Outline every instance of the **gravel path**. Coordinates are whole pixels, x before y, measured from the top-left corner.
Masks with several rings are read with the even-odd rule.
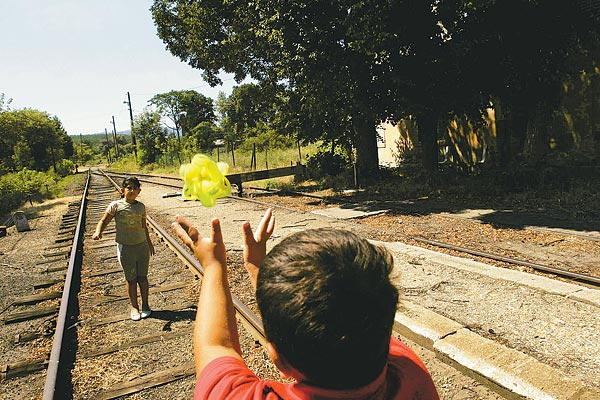
[[[458,322],[481,335],[527,354],[557,369],[563,374],[586,382],[600,388],[600,353],[597,348],[600,341],[600,320],[597,306],[549,293],[513,282],[499,281],[416,256],[395,252],[398,287],[402,287],[405,300],[421,305]],[[265,206],[232,199],[222,199],[214,208],[206,209],[196,202],[183,202],[177,198],[161,198],[166,191],[162,188],[155,193],[150,184],[146,184],[139,199],[146,202],[153,212],[161,214],[166,219],[178,213],[193,221],[201,231],[207,232],[208,222],[213,217],[220,217],[226,243],[229,249],[241,249],[240,225],[246,219],[256,225]],[[351,230],[368,238],[379,239],[386,234],[391,235],[389,230],[384,232],[367,225],[327,218],[308,212],[276,209],[276,239],[271,241],[271,245],[287,235],[303,229],[327,226]],[[443,380],[447,371],[437,373],[434,367],[432,373],[436,379]],[[471,235],[481,235],[480,231]]]
[[[552,366],[566,376],[574,377],[600,389],[600,349],[600,320],[598,307],[561,296],[545,292],[512,282],[500,282],[487,277],[466,272],[419,256],[395,252],[397,284],[403,289],[403,298],[461,323],[475,332],[532,356]],[[145,203],[152,217],[166,227],[178,213],[196,224],[201,233],[207,233],[210,219],[217,216],[221,219],[224,236],[232,263],[238,264],[241,247],[241,225],[246,219],[256,226],[265,207],[261,205],[232,199],[221,199],[214,208],[203,208],[199,202],[184,202],[177,198],[162,198],[163,194],[172,190],[143,183],[139,200]],[[31,293],[31,287],[20,289],[27,280],[25,270],[41,260],[41,251],[49,237],[56,232],[57,222],[65,210],[70,198],[36,205],[36,211],[24,209],[29,215],[33,211],[32,232],[18,233],[11,227],[8,236],[0,239],[0,257],[4,266],[0,270],[0,305],[5,308],[15,296]],[[377,240],[396,240],[409,229],[438,231],[442,235],[449,235],[447,227],[439,226],[439,220],[432,217],[401,217],[374,217],[361,223],[329,219],[306,211],[293,212],[283,209],[275,209],[276,221],[275,234],[270,246],[295,231],[322,226],[329,226],[351,230],[365,237]],[[423,359],[430,370],[443,399],[498,399],[503,398],[436,359],[433,353],[408,341]],[[460,229],[459,239],[465,243],[477,242],[477,238],[488,234],[487,227],[476,230],[448,217],[448,226],[454,225]],[[570,248],[566,240],[558,240],[556,244],[580,253],[587,260],[597,260],[594,245],[575,240]],[[3,332],[3,356],[1,364],[13,361],[16,356],[28,351],[17,349]],[[500,247],[512,248],[507,238],[512,237],[524,247],[529,245],[514,236],[514,232],[494,229]],[[231,282],[243,282],[247,279],[242,269],[233,267],[235,275],[231,278]],[[31,379],[20,381],[20,387],[40,384]],[[564,254],[562,248],[551,247],[556,254]],[[324,206],[317,202],[306,209]],[[546,243],[552,242],[555,238],[546,236]],[[268,367],[265,374],[273,374]],[[294,206],[291,201],[286,206]]]

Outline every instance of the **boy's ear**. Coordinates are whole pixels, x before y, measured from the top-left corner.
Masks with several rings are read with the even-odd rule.
[[[278,369],[282,375],[286,379],[291,377],[298,381],[302,381],[303,375],[291,365],[283,355],[278,352],[274,344],[267,342],[267,352],[270,358]]]

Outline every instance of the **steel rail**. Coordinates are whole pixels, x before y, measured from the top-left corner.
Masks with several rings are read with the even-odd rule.
[[[511,258],[471,249],[466,248],[432,240],[412,236],[409,238],[421,243],[428,244],[433,246],[445,248],[462,252],[469,254],[504,262],[529,267],[539,271],[547,272],[556,275],[569,278],[588,284],[596,286],[600,286],[600,278],[588,275],[576,273],[566,270],[547,266],[531,262]]]
[[[594,286],[600,286],[600,278],[589,275],[576,273],[563,269],[512,258],[462,247],[429,239],[398,233],[402,237],[432,246],[444,248],[482,257],[515,265],[525,266],[535,270],[553,274],[562,277],[571,279],[578,282]],[[325,196],[314,195],[291,191],[285,192],[306,197],[319,198],[323,200],[328,200]],[[235,196],[229,196],[240,200],[252,202],[259,204],[267,204],[261,201]],[[145,180],[145,182],[176,188],[180,188],[181,186],[173,185],[166,183],[160,183],[150,180]],[[276,206],[279,208],[296,211],[299,211],[289,207],[283,206]],[[120,176],[122,174],[115,174]]]
[[[204,269],[198,260],[192,255],[172,236],[155,221],[149,216],[146,217],[151,227],[166,243],[174,252],[181,261],[187,266],[193,270],[195,275],[202,279],[204,273]],[[236,296],[232,294],[232,299],[235,311],[238,318],[242,324],[252,335],[256,339],[266,348],[267,341],[265,337],[263,324],[261,319],[256,315],[240,300]],[[111,183],[117,190],[120,186],[109,176],[104,171],[100,171]]]
[[[196,274],[201,280],[204,274],[204,269],[196,258],[195,258],[167,232],[149,216],[147,218],[151,226],[157,233],[176,254],[178,258],[184,262],[184,264],[194,270]],[[236,314],[246,329],[266,348],[267,342],[265,338],[263,325],[261,319],[257,316],[242,302],[232,293],[232,300]]]
[[[80,272],[83,240],[83,235],[85,228],[85,217],[87,205],[87,196],[89,188],[91,174],[88,168],[88,175],[81,201],[79,215],[73,243],[71,251],[60,305],[50,357],[48,364],[47,373],[43,395],[43,400],[51,400],[55,398],[58,380],[61,379],[61,373],[64,373],[63,368],[67,368],[64,364],[64,352],[70,350],[63,347],[65,336],[68,317],[73,316],[71,307],[75,289],[74,286],[76,279],[75,273]]]

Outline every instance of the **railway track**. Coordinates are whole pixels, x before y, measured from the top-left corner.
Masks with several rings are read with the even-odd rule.
[[[51,350],[61,355],[58,361],[46,356],[39,357],[38,370],[48,369],[43,398],[107,398],[158,399],[191,398],[195,381],[192,360],[191,335],[202,268],[175,240],[169,239],[168,228],[175,212],[183,215],[199,227],[208,222],[209,211],[198,216],[197,211],[202,208],[195,202],[185,203],[170,197],[164,191],[179,188],[180,184],[165,185],[165,178],[142,177],[142,201],[151,207],[150,218],[156,254],[151,260],[150,286],[150,304],[154,311],[150,318],[137,322],[129,320],[129,308],[121,271],[116,259],[112,224],[104,231],[104,241],[90,241],[89,237],[108,202],[118,197],[115,190],[104,177],[92,173],[85,217],[84,238],[81,249],[81,280],[74,279],[79,293],[75,302],[76,310],[65,317],[62,328],[57,325],[56,332],[63,330],[68,341],[61,344],[63,351]],[[225,236],[232,276],[230,280],[235,287],[239,317],[243,321],[248,316],[241,334],[242,349],[249,365],[262,377],[277,379],[277,372],[267,360],[261,348],[261,322],[252,316],[255,311],[250,286],[245,281],[239,244],[233,240],[243,219],[256,223],[265,207],[263,203],[233,198],[223,200],[213,212],[221,216],[225,231],[228,225],[236,226]],[[422,349],[424,359],[440,388],[443,398],[453,398],[465,388],[479,399],[500,399],[497,386],[477,383],[438,360],[434,353],[430,356]],[[281,209],[278,213],[278,226],[275,237],[319,223],[333,224],[338,227],[349,226],[345,221],[322,222],[304,213]],[[444,277],[429,284],[428,292],[435,292],[448,283]],[[483,318],[474,317],[482,326],[464,324],[474,331],[487,331]],[[404,291],[409,300],[424,294],[406,286]],[[461,302],[455,294],[432,308],[439,308],[440,304]],[[407,257],[407,264],[420,268],[420,261]],[[72,224],[74,211],[64,218]],[[75,232],[77,228],[67,224],[64,229]],[[160,212],[155,217],[152,211],[169,210],[166,214]],[[406,279],[411,283],[411,271],[406,271]],[[511,302],[509,294],[504,294],[504,301]],[[52,372],[53,365],[57,366],[56,373]]]
[[[138,324],[129,319],[129,302],[124,290],[123,278],[115,256],[114,229],[105,232],[106,239],[98,241],[87,240],[84,245],[78,320],[69,327],[78,326],[75,360],[72,369],[62,373],[72,376],[72,398],[112,399],[141,393],[154,399],[173,399],[192,392],[195,381],[195,372],[190,341],[195,310],[197,286],[203,274],[202,266],[159,224],[149,216],[148,221],[154,236],[156,254],[151,260],[152,278],[150,293],[152,306],[155,310],[152,316]],[[108,203],[118,197],[114,186],[107,183],[104,177],[92,175],[90,184],[89,207],[86,220],[87,232],[91,232]],[[255,340],[265,343],[261,320],[235,297],[234,301],[238,316],[246,330],[252,334]]]
[[[581,273],[571,265],[558,266],[548,265],[531,258],[527,259],[514,257],[482,250],[475,242],[470,247],[450,243],[418,235],[397,234],[406,241],[410,241],[433,248],[450,250],[454,254],[459,253],[469,256],[474,256],[518,267],[525,267],[539,272],[556,276],[566,280],[600,288],[600,267],[595,274]],[[180,179],[172,176],[145,174],[141,174],[143,181],[164,186],[168,188],[181,189]],[[580,239],[597,242],[596,236],[582,233],[576,234],[564,232],[551,231],[555,235],[566,237],[576,237]],[[278,206],[277,197],[280,191],[265,190],[255,187],[248,187],[249,189],[272,194],[268,201],[263,201],[264,205]],[[302,196],[319,199],[325,203],[327,197],[299,192],[285,191],[284,195]],[[523,228],[532,231],[550,231],[546,229],[536,228]],[[450,217],[463,220],[472,219],[458,216]],[[179,195],[176,190],[173,195]],[[113,176],[122,176],[117,173]]]

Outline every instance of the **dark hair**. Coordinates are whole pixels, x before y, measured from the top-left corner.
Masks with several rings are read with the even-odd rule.
[[[125,178],[124,179],[122,183],[121,188],[124,188],[131,184],[137,188],[139,188],[142,186],[141,185],[137,177],[130,176]]]
[[[337,389],[360,387],[374,380],[382,371],[388,357],[389,342],[398,300],[398,289],[390,282],[389,275],[393,267],[393,258],[385,248],[377,246],[348,231],[323,228],[302,231],[284,239],[270,251],[258,273],[256,295],[267,338],[295,369],[300,371],[312,382],[322,387]]]

